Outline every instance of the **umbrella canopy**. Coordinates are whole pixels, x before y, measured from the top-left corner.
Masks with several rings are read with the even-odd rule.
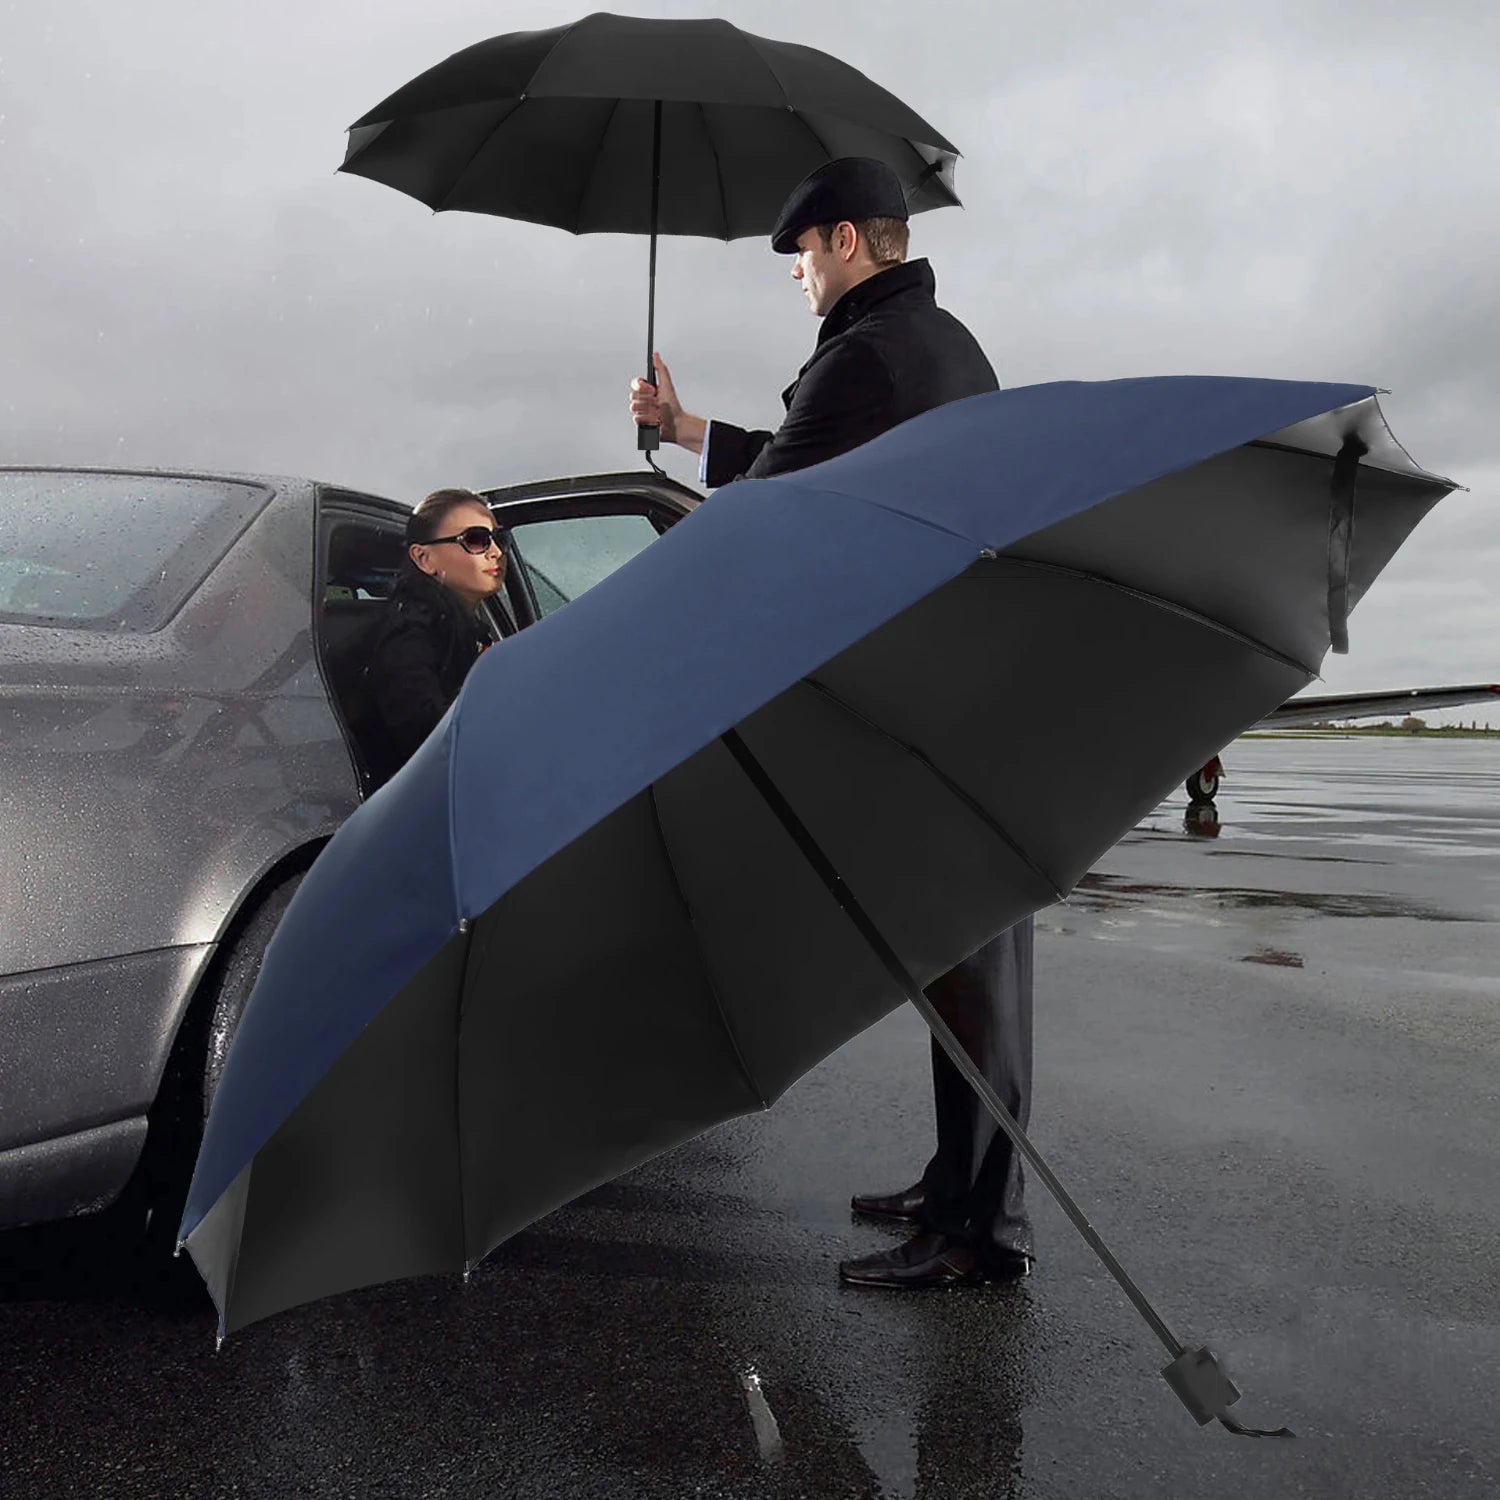
[[[721,20],[650,19],[598,13],[567,26],[498,36],[460,51],[403,86],[351,126],[343,170],[393,186],[436,210],[468,210],[560,227],[577,234],[606,231],[734,238],[769,233],[785,196],[807,174],[837,156],[868,156],[888,163],[907,186],[912,213],[959,202],[951,184],[957,148],[900,100],[853,68],[816,49],[755,36]],[[652,212],[653,147],[659,118],[659,202]]]
[[[770,233],[785,197],[808,173],[839,156],[868,156],[889,164],[906,188],[909,213],[959,203],[952,181],[957,149],[901,101],[853,68],[816,49],[755,36],[719,19],[666,20],[596,13],[568,26],[502,35],[460,51],[406,84],[352,125],[342,170],[390,185],[436,210],[466,210],[556,226],[577,234],[608,231],[650,235],[645,378],[654,382],[654,301],[657,233],[733,238]],[[645,451],[659,447],[657,428],[641,427],[637,444]]]
[[[818,1060],[900,1002],[907,990],[835,898],[745,767],[747,749],[917,984],[925,984],[1008,925],[1056,899],[1195,766],[1312,679],[1350,609],[1449,483],[1417,469],[1389,436],[1370,387],[1213,378],[1167,378],[1016,388],[940,407],[839,458],[790,476],[729,486],[604,582],[477,662],[451,712],[408,765],[346,823],[309,872],[271,944],[216,1094],[181,1231],[229,1330],[304,1300],[386,1279],[470,1267],[510,1234],[587,1189],[726,1118],[766,1106]],[[1109,737],[1107,761],[1078,712]]]

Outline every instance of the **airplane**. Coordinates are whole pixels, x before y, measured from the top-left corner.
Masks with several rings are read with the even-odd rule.
[[[1257,730],[1304,726],[1354,719],[1413,713],[1420,709],[1445,708],[1480,702],[1500,703],[1500,684],[1475,684],[1368,693],[1326,695],[1291,698],[1251,728]],[[1184,786],[1192,806],[1205,806],[1214,802],[1224,771],[1221,756],[1217,755],[1190,776]]]

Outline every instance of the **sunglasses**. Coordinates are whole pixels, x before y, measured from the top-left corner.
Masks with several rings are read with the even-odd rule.
[[[430,539],[425,545],[433,545],[441,543],[459,543],[469,554],[480,555],[487,553],[492,545],[503,552],[500,536],[497,530],[478,524],[465,528],[453,536]]]

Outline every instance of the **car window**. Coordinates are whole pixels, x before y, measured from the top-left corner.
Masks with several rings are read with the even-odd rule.
[[[403,532],[395,525],[340,518],[329,528],[324,583],[324,602],[385,600],[393,590],[405,552]]]
[[[131,632],[151,631],[164,623],[271,497],[263,486],[224,480],[126,474],[0,470],[0,622]]]
[[[593,586],[645,548],[658,537],[658,529],[646,515],[637,512],[564,517],[514,523],[511,528],[514,560],[526,570],[541,614],[547,615]]]

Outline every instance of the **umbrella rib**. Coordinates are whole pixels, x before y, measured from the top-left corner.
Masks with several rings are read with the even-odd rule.
[[[511,100],[503,101],[511,106],[490,128],[475,147],[466,162],[453,176],[439,203],[433,206],[434,213],[444,211],[449,200],[480,154],[492,141],[502,126],[509,122],[525,101],[524,97]]]
[[[726,191],[719,152],[706,111],[706,105],[700,100],[698,107],[703,126],[704,134],[713,157],[719,190],[719,200],[723,219],[724,239],[727,244],[731,239]]]
[[[1206,616],[1190,607],[1120,582],[1103,575],[1054,563],[989,553],[981,561],[1064,576],[1105,587],[1208,628],[1310,678],[1318,677],[1317,669],[1309,667],[1266,643],[1231,626]]]
[[[698,940],[701,967],[723,1029],[742,1079],[762,1109],[769,1107],[769,1101],[751,1073],[708,963],[695,915],[680,882],[661,820],[654,782],[647,789],[655,830],[673,889],[683,913]]]
[[[1415,486],[1425,484],[1431,488],[1447,487],[1465,489],[1450,480],[1420,469],[1402,447],[1402,452],[1413,466],[1411,470],[1394,467],[1390,463],[1373,462],[1367,457],[1361,457],[1359,468],[1397,476]],[[1308,448],[1275,442],[1263,438],[1250,441],[1245,446],[1327,461],[1333,458],[1333,454],[1316,452]]]
[[[790,111],[798,122],[811,136],[817,146],[829,160],[833,160],[833,152],[802,112],[789,106]]]
[[[1068,894],[982,804],[945,772],[921,749],[895,735],[815,678],[808,677],[801,680],[853,718],[914,759],[926,769],[1008,847],[1011,851],[1051,892],[1054,900],[1064,900]]]
[[[247,1176],[239,1210],[241,1232],[235,1237],[232,1256],[225,1282],[223,1305],[219,1310],[218,1340],[221,1347],[226,1334],[228,1316],[237,1282],[243,1247],[243,1221],[246,1210],[255,1161],[253,1156],[242,1170]]]
[[[579,196],[577,214],[572,232],[581,235],[582,206],[588,198],[598,171],[603,143],[608,135],[621,103],[621,98],[616,96],[594,146],[589,172]]]
[[[453,905],[456,916],[456,935],[465,937],[464,967],[461,971],[454,1014],[453,1093],[455,1166],[458,1180],[458,1200],[461,1256],[466,1281],[470,1272],[467,1232],[467,1209],[463,1170],[462,1033],[465,979],[473,953],[472,927],[465,913],[458,863],[458,830],[457,757],[452,750],[466,702],[460,693],[448,731],[447,794],[449,868]]]
[[[453,1089],[455,1138],[455,1160],[457,1177],[460,1245],[465,1281],[473,1268],[469,1256],[467,1198],[464,1176],[462,1081],[462,1045],[464,1004],[467,988],[465,980],[469,972],[477,966],[474,953],[474,929],[470,927],[467,938],[463,972],[460,977],[455,1011]],[[479,953],[479,961],[483,959],[486,942]]]
[[[447,199],[451,196],[459,181],[467,172],[480,152],[487,145],[501,125],[506,123],[526,100],[525,90],[514,102],[514,106],[492,128],[453,180],[444,196],[444,204],[439,204],[433,211],[442,212]],[[527,82],[534,81],[537,73],[569,38],[585,17],[566,26],[531,73]]]
[[[796,112],[782,78],[758,44],[760,39],[748,32],[740,31],[739,33],[770,76],[773,82],[782,95],[788,109]]]

